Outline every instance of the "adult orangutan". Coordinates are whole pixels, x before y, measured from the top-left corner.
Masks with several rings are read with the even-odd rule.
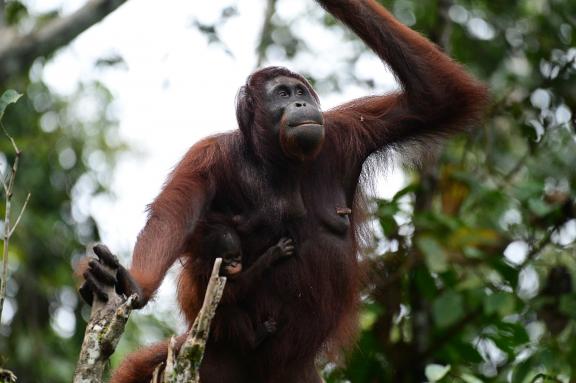
[[[400,23],[374,0],[317,0],[323,7],[357,34],[394,72],[401,85],[401,91],[352,101],[326,112],[321,112],[318,97],[308,82],[301,76],[283,68],[273,67],[260,70],[249,76],[237,99],[238,130],[208,138],[193,146],[172,173],[160,194],[149,207],[149,218],[137,241],[129,271],[119,266],[116,280],[102,274],[98,262],[92,262],[83,291],[105,299],[99,286],[103,283],[116,283],[117,289],[124,293],[139,292],[141,306],[145,305],[157,289],[170,266],[179,258],[185,259],[178,290],[180,305],[189,323],[193,321],[200,306],[212,260],[200,244],[212,214],[225,218],[240,236],[245,265],[249,267],[283,236],[294,240],[295,255],[275,264],[258,280],[250,293],[230,302],[248,313],[252,327],[273,319],[276,331],[254,348],[240,347],[250,332],[225,310],[217,312],[201,370],[202,383],[243,383],[317,383],[321,381],[315,367],[315,360],[320,353],[348,345],[355,331],[358,300],[358,229],[363,209],[360,186],[363,164],[370,155],[393,148],[399,150],[416,142],[421,146],[463,129],[480,118],[487,99],[486,89],[428,40]],[[112,378],[113,382],[148,382],[154,365],[164,359],[167,346],[164,342],[129,356]],[[109,254],[101,249],[101,262],[105,262]],[[227,287],[232,295],[236,287],[233,282]]]

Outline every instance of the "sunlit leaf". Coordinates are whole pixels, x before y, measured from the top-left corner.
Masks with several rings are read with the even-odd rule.
[[[437,382],[444,378],[448,373],[450,371],[451,367],[450,365],[443,366],[443,365],[434,364],[430,364],[426,366],[425,370],[425,374],[427,378],[430,382]]]
[[[4,92],[0,98],[0,120],[1,120],[8,105],[13,103],[17,103],[18,99],[23,95],[11,89],[9,89]]]
[[[461,377],[464,382],[469,383],[482,383],[484,382],[480,379],[472,375],[468,374],[462,374]]]

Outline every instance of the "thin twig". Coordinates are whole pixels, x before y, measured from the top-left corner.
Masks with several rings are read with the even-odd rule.
[[[17,146],[15,141],[4,126],[2,123],[2,128],[5,134],[10,141],[17,156],[20,156],[21,152]]]
[[[20,212],[9,233],[9,237],[11,237],[13,234],[21,219],[29,201],[31,196],[31,193],[29,192],[24,203]]]
[[[21,217],[30,197],[30,192],[14,226],[11,225],[11,210],[13,191],[15,181],[18,169],[19,161],[22,152],[18,148],[14,140],[5,128],[3,124],[0,123],[1,127],[11,143],[15,152],[15,157],[7,183],[4,179],[2,182],[5,190],[5,208],[4,231],[3,239],[2,262],[2,271],[0,283],[0,319],[2,316],[4,301],[5,301],[8,275],[8,263],[9,241]]]

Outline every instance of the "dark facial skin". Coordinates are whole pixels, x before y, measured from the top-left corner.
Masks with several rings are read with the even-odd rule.
[[[240,245],[239,238],[230,232],[223,232],[216,246],[217,252],[216,256],[222,257],[222,271],[224,275],[230,276],[238,274],[242,271],[242,253]]]
[[[319,106],[305,84],[295,78],[280,76],[268,81],[265,85],[265,106],[270,115],[274,133],[278,134],[283,152],[287,157],[302,161],[313,159],[319,152],[322,147],[324,136],[323,116]]]

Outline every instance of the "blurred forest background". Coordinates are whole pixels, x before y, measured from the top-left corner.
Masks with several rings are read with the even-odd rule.
[[[469,135],[450,140],[435,163],[427,163],[420,169],[406,170],[406,186],[391,199],[374,199],[374,240],[361,259],[368,264],[369,277],[364,287],[360,340],[341,365],[326,363],[321,366],[327,382],[421,382],[424,375],[430,382],[576,382],[576,124],[576,2],[571,0],[381,0],[401,21],[429,37],[490,86],[493,101],[485,123]],[[25,0],[0,0],[0,93],[11,88],[25,95],[14,105],[9,105],[2,122],[23,151],[14,199],[18,208],[29,190],[33,196],[11,243],[7,297],[0,327],[0,366],[16,372],[20,382],[70,382],[84,332],[88,309],[77,297],[71,265],[83,253],[86,245],[99,239],[99,230],[93,217],[78,202],[108,192],[118,154],[129,149],[117,133],[118,122],[109,108],[113,99],[110,90],[97,81],[82,82],[72,97],[59,95],[44,82],[43,68],[57,50],[68,45],[79,33],[111,12],[124,1],[93,0],[84,21],[67,30],[57,29],[71,21],[56,11],[40,14],[29,12]],[[331,57],[316,57],[323,71],[293,65],[313,82],[322,98],[352,85],[368,91],[374,87],[374,78],[359,76],[356,65],[360,57],[371,52],[310,0],[306,11],[286,19],[276,12],[277,0],[262,0],[263,34],[245,37],[260,41],[255,56],[259,66],[268,64],[273,56],[296,61],[300,55],[314,55],[310,35],[298,34],[297,24],[316,24],[327,30],[338,30],[348,53],[346,59],[332,64]],[[113,362],[144,342],[169,336],[176,326],[165,318],[152,313],[134,315]],[[232,2],[212,25],[198,22],[191,25],[211,43],[210,49],[227,49],[218,29],[230,18],[243,17]],[[15,155],[8,139],[0,138],[0,169],[5,174]],[[107,57],[93,64],[97,66],[117,66],[122,57]],[[87,97],[96,107],[89,116],[78,111]]]

